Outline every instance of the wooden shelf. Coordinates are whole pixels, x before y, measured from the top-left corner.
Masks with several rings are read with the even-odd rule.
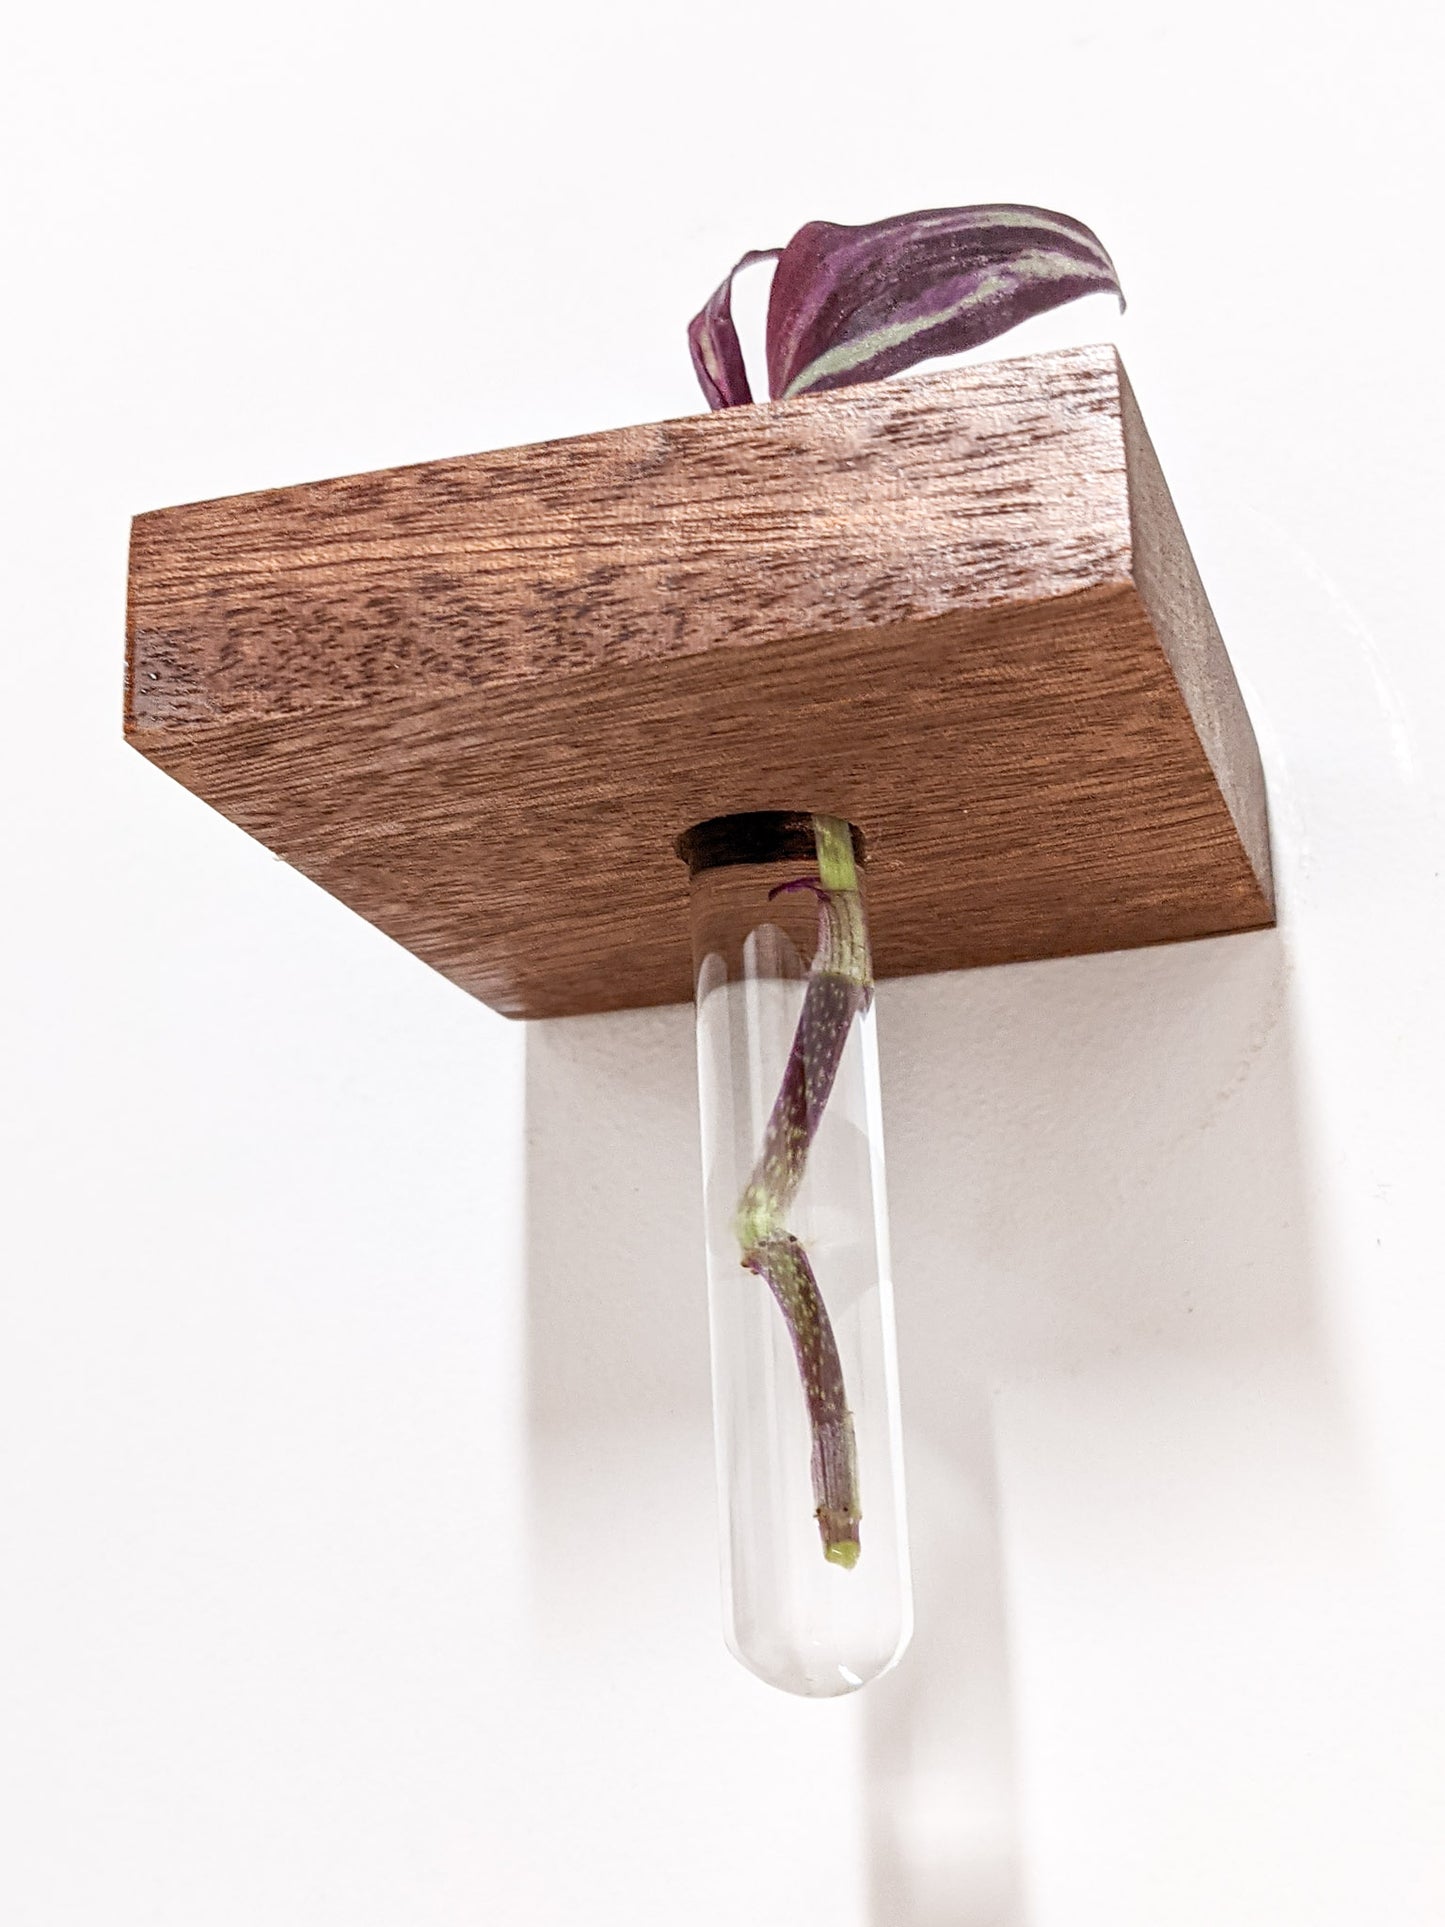
[[[537,1017],[680,1000],[690,995],[685,872],[671,845],[692,822],[740,809],[820,810],[849,817],[865,830],[877,969],[889,976],[1152,943],[1263,926],[1273,919],[1264,785],[1254,735],[1131,391],[1112,348],[1087,348],[889,381],[796,400],[160,511],[136,518],[131,551],[126,736],[142,754],[429,963],[502,1012]]]

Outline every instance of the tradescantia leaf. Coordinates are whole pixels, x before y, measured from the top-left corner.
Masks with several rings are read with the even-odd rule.
[[[738,262],[689,325],[688,338],[695,370],[711,409],[750,403],[753,398],[731,309],[733,279],[743,268],[765,260],[777,260],[779,249],[749,251]]]
[[[923,359],[975,347],[1036,314],[1093,292],[1122,294],[1112,262],[1093,232],[1069,217],[1030,206],[998,205],[923,212],[857,227],[814,222],[800,230],[781,255],[770,298],[767,334],[770,384],[776,397],[814,392],[897,373]]]
[[[817,221],[804,226],[778,255],[767,320],[767,360],[771,395],[778,399],[881,378],[928,359],[978,346],[1030,317],[1091,293],[1108,292],[1124,300],[1112,262],[1093,231],[1067,215],[1029,206],[999,204],[918,212],[856,227]],[[718,408],[752,400],[731,313],[731,280],[741,267],[778,252],[770,249],[745,256],[689,327],[694,363],[710,406]]]

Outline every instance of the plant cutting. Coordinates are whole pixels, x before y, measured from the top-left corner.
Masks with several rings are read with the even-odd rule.
[[[743,1266],[768,1284],[788,1327],[807,1401],[812,1438],[812,1485],[824,1558],[850,1569],[858,1560],[860,1511],[854,1428],[832,1325],[804,1244],[786,1226],[786,1215],[805,1175],[809,1150],[821,1122],[855,1017],[868,1009],[873,989],[867,934],[856,875],[850,825],[829,817],[814,818],[819,881],[807,876],[774,886],[769,900],[800,890],[817,898],[819,932],[797,1028],[757,1161],[738,1206],[734,1224]]]
[[[812,1601],[790,1630],[803,1691],[835,1690],[861,1677],[854,1663],[810,1671],[803,1649],[831,1612],[836,1630],[847,1615],[800,1570],[796,1533],[778,1514],[778,1493],[758,1490],[768,1477],[789,1489],[793,1443],[783,1418],[759,1416],[755,1394],[728,1383],[733,1368],[762,1378],[773,1371],[767,1340],[755,1330],[744,1347],[724,1336],[736,1327],[737,1266],[765,1285],[787,1336],[806,1420],[811,1508],[824,1563],[855,1578],[868,1568],[863,1525],[866,1495],[893,1488],[884,1554],[904,1562],[901,1487],[879,1158],[869,1168],[873,1210],[836,1195],[838,1175],[810,1205],[814,1222],[834,1225],[829,1253],[813,1251],[793,1218],[855,1028],[867,1018],[873,997],[872,964],[851,825],[833,815],[812,814],[809,868],[767,886],[739,942],[696,942],[702,1083],[729,1109],[728,1135],[756,1145],[731,1213],[732,1260],[710,1248],[724,1512],[751,1509],[768,1522],[764,1530],[732,1530],[729,1583],[734,1595],[772,1591],[774,1622],[788,1618],[782,1599]],[[766,325],[766,362],[772,398],[786,400],[898,374],[923,360],[975,347],[1033,315],[1091,293],[1121,294],[1113,264],[1093,231],[1067,216],[1022,205],[997,205],[924,211],[856,227],[810,222],[784,248],[745,253],[693,320],[687,334],[698,380],[713,410],[746,406],[753,398],[731,305],[734,278],[749,265],[775,260]],[[775,1095],[759,1130],[756,1066],[765,1058],[766,957],[787,959],[788,945],[763,941],[768,909],[797,894],[816,902],[816,936],[803,985],[773,987],[797,1012]],[[710,1067],[704,1012],[730,951],[733,977],[752,986],[712,1041],[713,1056],[734,1053],[747,1072]],[[869,1465],[860,1453],[850,1378],[871,1372],[872,1452],[895,1463]],[[761,1450],[747,1429],[772,1444],[775,1462],[740,1493],[735,1468]],[[870,1657],[874,1671],[896,1656],[881,1633]],[[751,1664],[758,1640],[738,1636],[735,1598],[733,1644]],[[873,1044],[869,1029],[860,1076],[871,1075]],[[853,1280],[847,1293],[830,1275],[830,1267]],[[895,1587],[901,1623],[907,1575]],[[840,1345],[834,1311],[846,1320],[848,1336]],[[878,1332],[868,1343],[862,1306]],[[707,826],[715,843],[727,824]],[[877,1137],[877,1115],[861,1126]]]

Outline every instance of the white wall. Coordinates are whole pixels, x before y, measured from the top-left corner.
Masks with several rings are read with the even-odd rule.
[[[1440,32],[1423,8],[1103,5],[915,9],[667,6],[180,6],[31,10],[4,43],[3,361],[4,993],[0,1584],[0,1915],[10,1927],[457,1927],[475,1921],[849,1927],[1439,1927],[1445,1752],[1445,1299],[1441,1278],[1442,928]],[[1247,692],[1268,765],[1284,914],[1277,934],[887,986],[880,999],[919,1582],[919,1635],[904,1668],[853,1704],[790,1703],[737,1670],[717,1639],[689,1015],[684,1010],[517,1030],[451,989],[122,748],[119,721],[126,521],[139,508],[693,410],[682,325],[733,255],[799,224],[986,197],[1038,200],[1089,219],[1115,250],[1132,302],[1118,335]],[[1091,337],[1114,323],[1082,311],[1008,345]]]

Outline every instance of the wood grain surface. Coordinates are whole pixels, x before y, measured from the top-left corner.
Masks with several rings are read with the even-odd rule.
[[[1273,920],[1264,784],[1254,739],[1220,638],[1131,392],[1111,347],[990,363],[655,425],[160,511],[135,519],[131,550],[126,736],[144,755],[408,948],[500,1011],[530,1018],[678,1000],[690,995],[686,875],[671,846],[692,822],[734,810],[818,810],[849,817],[865,830],[876,965],[884,976],[1136,945],[1257,927]]]

